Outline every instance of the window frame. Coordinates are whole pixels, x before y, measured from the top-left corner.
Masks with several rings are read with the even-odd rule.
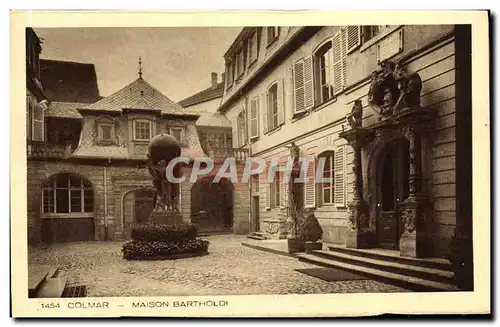
[[[326,161],[324,167],[323,166],[322,178],[325,178],[325,174],[327,171],[330,175],[330,182],[325,183],[321,183],[318,188],[320,194],[318,194],[320,197],[320,203],[323,205],[327,205],[331,206],[335,205],[335,180],[334,176],[335,172],[335,151],[329,150],[330,151],[325,151],[321,153],[317,156],[318,161],[322,158],[326,158],[326,160],[329,160],[329,164],[330,166],[328,171],[325,169],[327,168]],[[330,193],[329,202],[325,201],[325,189],[329,189]],[[326,184],[329,186],[324,185]]]
[[[184,144],[185,144],[185,128],[181,127],[169,127],[168,130],[168,134],[174,137],[175,139],[175,137],[172,132],[174,130],[176,130],[180,132],[180,139],[178,139],[179,143]]]
[[[92,215],[95,210],[95,196],[92,184],[82,176],[78,174],[68,173],[58,173],[50,178],[42,184],[41,191],[42,189],[41,213],[42,217],[63,216],[71,216]],[[67,212],[58,212],[57,208],[58,200],[58,194],[60,190],[65,191],[67,190],[68,202]],[[72,191],[79,191],[80,209],[79,211],[72,211]],[[65,176],[68,181],[68,185],[60,185],[57,183],[60,176]],[[78,178],[80,183],[77,185],[71,183],[72,178]],[[46,212],[46,199],[51,199],[48,205],[48,209]],[[46,196],[46,192],[53,194],[49,197]],[[86,191],[90,191],[90,196],[86,196]],[[87,206],[90,206],[90,210],[86,210]]]
[[[273,82],[267,91],[266,104],[267,102],[266,111],[267,117],[268,131],[272,131],[280,126],[279,121],[278,95],[278,82]],[[271,101],[271,93],[274,93],[274,99],[275,100]],[[276,124],[274,124],[274,119],[276,119]]]
[[[150,141],[152,138],[152,123],[150,120],[144,119],[135,119],[133,122],[133,136],[134,141]],[[138,138],[137,135],[137,124],[140,123],[147,123],[149,127],[148,126],[149,132],[149,138]]]
[[[267,47],[268,47],[275,43],[276,40],[278,39],[280,31],[280,27],[278,26],[268,26],[267,28],[266,26],[266,31]],[[273,36],[274,37],[270,38],[270,33],[271,29],[273,32]]]
[[[253,140],[258,139],[260,135],[259,120],[259,97],[257,96],[250,100],[250,115],[249,119],[250,127],[250,139]],[[255,124],[255,126],[256,134],[254,135],[252,134],[253,130],[252,127],[254,126],[251,124]],[[255,109],[255,113],[254,117],[252,114],[252,110]],[[255,105],[255,107],[251,106]]]
[[[258,57],[259,48],[258,47],[258,38],[257,31],[256,31],[249,37],[248,42],[248,54],[249,52],[248,59],[249,67],[255,62],[257,61]],[[255,46],[255,57],[252,56],[253,52],[253,46],[252,48],[253,43]]]
[[[333,72],[333,57],[332,59],[333,51],[333,41],[331,37],[328,40],[324,42],[317,48],[313,54],[314,75],[314,86],[315,106],[317,106],[327,102],[335,98],[333,87],[333,81],[331,80]],[[324,83],[321,82],[322,77],[321,73],[322,71],[321,62],[321,58],[326,55],[327,62],[327,67],[325,67],[325,78],[328,85],[328,95],[327,99],[323,99],[323,87]]]

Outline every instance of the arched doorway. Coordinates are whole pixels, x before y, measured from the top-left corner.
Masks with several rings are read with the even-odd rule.
[[[94,191],[93,186],[89,180],[79,174],[66,172],[62,172],[54,175],[47,179],[42,185],[41,224],[42,239],[43,243],[77,241],[89,241],[94,240]]]
[[[141,188],[129,191],[124,194],[122,203],[123,231],[124,237],[129,238],[131,230],[135,225],[147,223],[153,209],[153,205],[155,190],[148,188]]]
[[[376,182],[376,201],[377,211],[376,224],[378,247],[394,250],[399,250],[399,240],[404,230],[404,223],[401,218],[400,204],[408,197],[409,191],[409,149],[408,142],[404,139],[396,139],[386,144],[380,155],[378,162]]]
[[[191,193],[191,222],[197,225],[201,231],[209,231],[213,232],[222,231],[231,231],[233,224],[234,186],[228,179],[223,178],[217,183],[213,182],[213,176],[208,176],[199,180],[192,186]]]

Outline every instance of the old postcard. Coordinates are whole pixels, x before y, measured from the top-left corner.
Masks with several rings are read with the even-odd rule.
[[[487,11],[239,12],[15,12],[11,14],[12,183],[11,187],[12,315],[16,317],[153,316],[176,317],[330,317],[376,315],[386,313],[419,314],[490,313],[490,233],[489,54],[488,15]]]

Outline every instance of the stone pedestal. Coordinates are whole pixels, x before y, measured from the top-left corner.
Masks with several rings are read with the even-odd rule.
[[[366,202],[362,199],[354,198],[354,200],[348,204],[350,228],[347,237],[346,246],[349,248],[358,248],[362,249],[373,248],[376,244],[376,236],[369,228],[369,215],[368,206]]]
[[[400,238],[399,244],[401,256],[419,258],[428,257],[431,252],[429,238],[425,230],[425,226],[428,209],[428,198],[421,196],[411,196],[401,204],[401,214],[405,227],[405,231]]]
[[[178,224],[183,223],[182,214],[178,211],[153,211],[150,217],[150,221],[152,224],[159,225],[163,225]]]

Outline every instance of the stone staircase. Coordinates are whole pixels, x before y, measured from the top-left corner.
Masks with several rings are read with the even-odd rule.
[[[61,271],[59,266],[48,266],[42,265],[29,268],[28,277],[28,298],[51,298],[74,297],[84,297],[86,292],[85,287],[80,286],[72,287],[67,287],[67,277],[63,271]]]
[[[247,235],[247,238],[258,240],[266,240],[267,238],[263,233],[259,232],[251,232],[251,233]]]
[[[450,264],[447,260],[435,258],[427,259],[408,258],[399,256],[399,252],[379,249],[353,249],[342,246],[334,245],[328,247],[330,250],[313,250],[310,254],[304,253],[296,254],[300,261],[306,262],[326,267],[330,267],[349,271],[372,279],[391,284],[414,291],[458,291],[459,289],[453,285],[453,275]]]

